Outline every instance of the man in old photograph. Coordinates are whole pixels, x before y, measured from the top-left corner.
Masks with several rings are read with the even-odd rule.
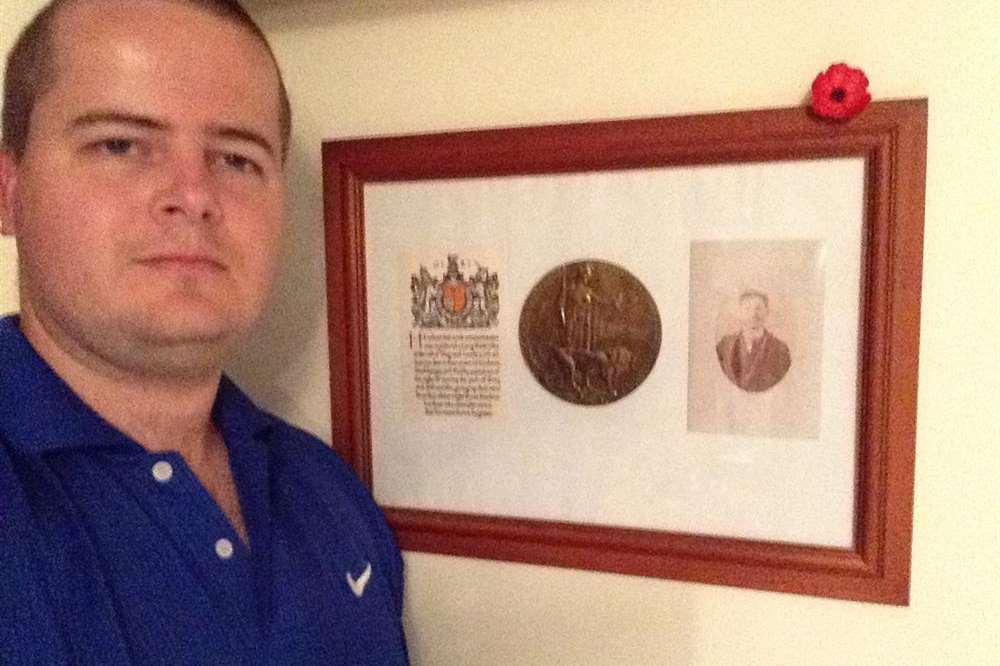
[[[769,299],[765,293],[755,290],[745,290],[739,296],[739,313],[740,331],[724,336],[717,344],[716,350],[720,365],[726,376],[739,388],[749,392],[759,392],[768,390],[778,383],[786,374],[791,364],[788,346],[765,327],[769,312]]]

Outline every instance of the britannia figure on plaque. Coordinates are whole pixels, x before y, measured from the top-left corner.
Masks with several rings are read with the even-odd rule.
[[[599,299],[598,293],[593,284],[595,280],[593,266],[589,261],[580,265],[577,273],[569,284],[564,284],[561,302],[561,317],[565,330],[565,346],[570,350],[594,352],[594,330],[597,323]]]

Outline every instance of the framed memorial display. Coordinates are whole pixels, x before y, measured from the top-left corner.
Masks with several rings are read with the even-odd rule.
[[[372,490],[404,549],[589,569],[895,604],[908,603],[927,112],[924,99],[874,103],[850,122],[830,122],[800,108],[331,141],[323,145],[332,404],[335,443]]]

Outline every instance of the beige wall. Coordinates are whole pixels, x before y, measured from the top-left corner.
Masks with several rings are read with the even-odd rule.
[[[815,72],[840,59],[865,67],[876,99],[923,96],[931,98],[912,595],[910,608],[897,608],[665,581],[415,554],[408,555],[407,621],[416,664],[977,664],[998,663],[1000,626],[1000,492],[1000,429],[994,397],[999,394],[1000,283],[998,83],[1000,12],[996,0],[841,2],[767,0],[759,3],[695,1],[521,0],[325,1],[257,0],[254,7],[283,62],[297,115],[291,174],[290,226],[285,249],[290,263],[261,334],[234,365],[235,373],[266,405],[327,437],[328,431],[319,146],[323,138],[793,105],[802,103]],[[38,0],[22,0],[23,6],[0,16],[0,42],[6,51],[16,26]],[[7,285],[15,272],[8,253],[0,256],[0,310],[15,306]]]

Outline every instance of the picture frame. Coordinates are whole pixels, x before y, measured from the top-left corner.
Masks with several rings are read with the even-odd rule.
[[[795,108],[329,141],[323,144],[329,338],[334,446],[374,492],[402,549],[620,573],[898,605],[909,603],[927,116],[926,99],[875,102],[849,122],[833,122]],[[500,265],[500,354],[517,348],[516,318],[540,270],[528,258],[546,254],[549,266],[629,245],[622,232],[626,223],[653,228],[644,238],[645,278],[660,306],[665,338],[653,372],[635,392],[607,407],[568,405],[542,391],[514,351],[502,358],[507,398],[488,418],[412,416],[398,399],[412,387],[412,359],[391,341],[413,333],[408,287],[416,294],[425,257],[439,257],[441,276],[449,249],[491,257],[492,264],[471,262],[487,278]],[[677,407],[674,430],[627,416],[681,404],[698,393],[690,377],[713,349],[687,354],[667,346],[668,339],[695,338],[700,300],[663,300],[673,292],[695,293],[715,268],[739,261],[747,246],[729,242],[765,228],[771,253],[805,237],[820,239],[805,265],[828,265],[818,280],[826,345],[817,353],[814,410],[817,425],[808,433],[732,431],[701,435],[690,410]],[[534,447],[538,432],[518,435],[533,404],[547,400],[544,414],[568,414],[549,441],[527,455],[511,454],[519,437]],[[733,227],[705,249],[697,242],[729,214]],[[656,470],[674,470],[683,459],[690,483],[665,471],[677,483],[657,484]],[[608,433],[633,428],[634,456]],[[740,513],[742,506],[772,507],[719,523],[717,513]],[[658,214],[671,196],[681,202],[667,222]],[[824,214],[844,198],[858,212]],[[666,278],[650,267],[685,265]],[[559,236],[543,229],[576,218]],[[657,516],[638,516],[651,499]],[[803,462],[784,470],[792,450]],[[679,241],[655,241],[667,228]],[[511,207],[513,223],[495,223]],[[543,223],[522,221],[538,209]],[[830,345],[848,339],[841,352]]]

